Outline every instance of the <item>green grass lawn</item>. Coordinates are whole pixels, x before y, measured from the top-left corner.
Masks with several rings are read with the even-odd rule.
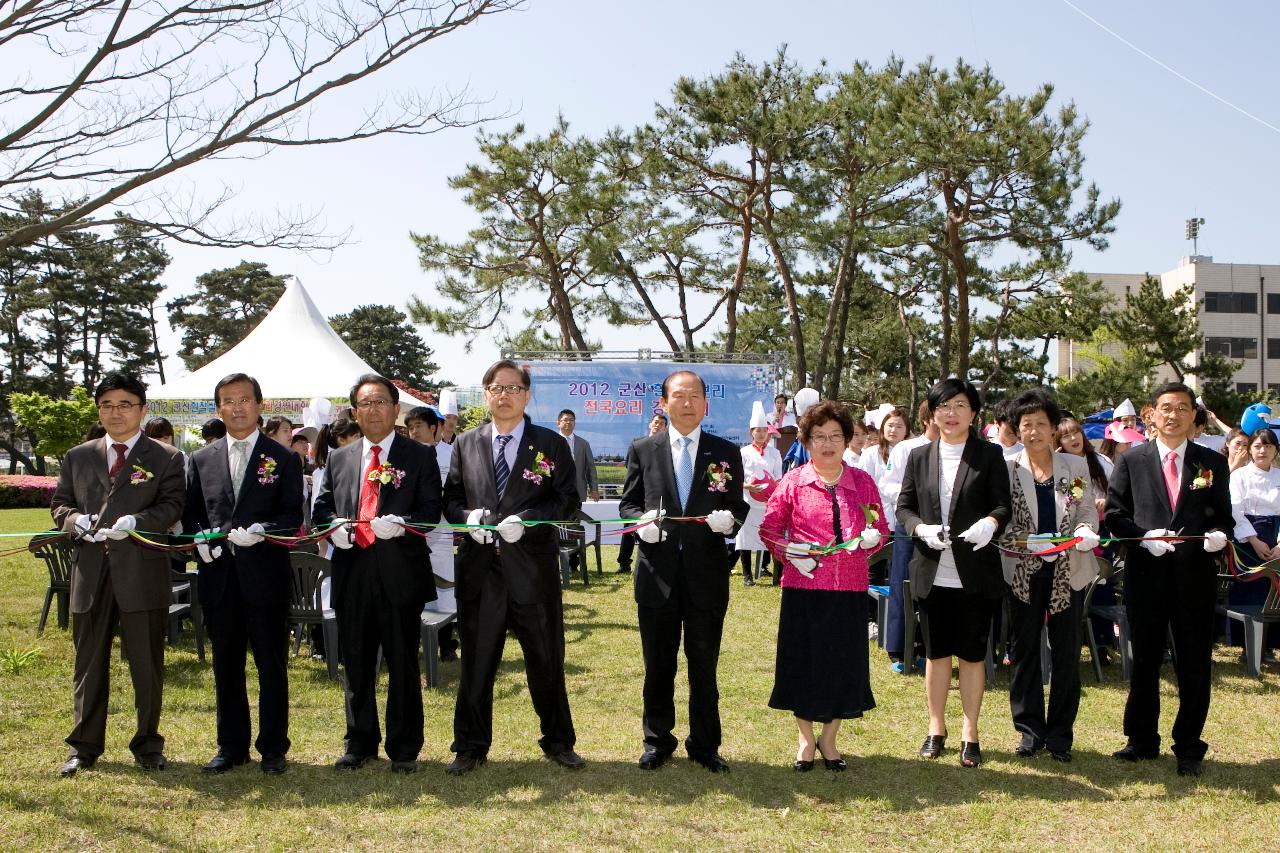
[[[428,845],[449,849],[792,848],[1171,848],[1275,849],[1280,828],[1280,667],[1268,665],[1260,682],[1246,676],[1234,653],[1219,650],[1207,739],[1212,746],[1202,779],[1179,778],[1170,755],[1134,767],[1108,757],[1119,746],[1124,690],[1116,664],[1100,686],[1086,664],[1074,764],[1016,759],[1004,673],[987,694],[982,739],[987,766],[962,770],[954,748],[933,764],[913,757],[927,726],[920,678],[891,675],[883,655],[873,649],[873,685],[879,707],[840,733],[850,772],[794,774],[795,729],[789,715],[765,707],[772,680],[778,590],[768,587],[743,588],[735,578],[719,672],[728,775],[714,776],[680,758],[654,774],[639,771],[641,655],[628,579],[609,573],[566,593],[569,692],[586,770],[569,772],[542,759],[517,645],[512,641],[496,689],[495,740],[488,765],[461,780],[446,776],[457,664],[443,666],[444,688],[425,692],[427,731],[421,772],[393,777],[385,760],[341,775],[330,767],[343,747],[342,696],[319,663],[300,657],[291,662],[293,748],[287,775],[267,778],[252,765],[215,778],[198,771],[216,749],[211,668],[198,662],[189,635],[168,652],[163,730],[170,769],[143,775],[126,748],[133,726],[132,696],[124,663],[115,654],[107,751],[95,768],[67,781],[58,777],[71,717],[72,648],[69,635],[53,626],[40,638],[34,632],[47,579],[42,564],[25,554],[0,560],[0,650],[37,648],[40,658],[16,674],[0,673],[0,849],[104,849],[383,848]],[[45,511],[0,511],[0,532],[45,529]],[[1162,731],[1167,735],[1172,722],[1173,684],[1166,680]],[[958,696],[953,696],[949,729],[959,741]]]

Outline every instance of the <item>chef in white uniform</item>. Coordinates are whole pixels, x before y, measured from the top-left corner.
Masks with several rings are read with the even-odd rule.
[[[441,407],[421,407],[413,409],[406,417],[406,424],[414,441],[431,446],[435,450],[443,484],[448,475],[453,446],[438,439],[449,407],[457,415],[456,398],[451,390],[445,388],[441,393]],[[430,562],[435,579],[437,598],[426,605],[426,609],[441,612],[457,612],[454,585],[454,536],[452,530],[436,528],[427,534],[430,551]],[[439,631],[440,660],[447,662],[455,660],[458,644],[453,635],[453,626],[449,625]]]
[[[753,442],[741,448],[744,477],[743,489],[748,500],[749,513],[736,538],[735,547],[739,551],[745,586],[754,585],[754,578],[769,574],[765,566],[768,551],[759,535],[760,525],[765,513],[767,498],[782,475],[782,458],[778,450],[769,440],[768,421],[761,401],[755,401],[749,427]]]

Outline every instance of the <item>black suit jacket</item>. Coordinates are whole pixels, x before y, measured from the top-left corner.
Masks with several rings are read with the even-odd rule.
[[[1152,440],[1132,448],[1120,456],[1109,481],[1105,519],[1113,536],[1138,539],[1152,529],[1171,529],[1192,536],[1201,536],[1213,530],[1222,530],[1230,536],[1233,530],[1229,488],[1230,473],[1226,459],[1219,453],[1190,442],[1186,446],[1177,509],[1171,509],[1156,441]],[[1147,572],[1167,572],[1173,567],[1194,573],[1205,585],[1216,584],[1215,559],[1204,551],[1200,540],[1176,544],[1175,552],[1156,558],[1136,543],[1129,543],[1126,559],[1126,593],[1141,592],[1141,576]],[[1192,490],[1191,485],[1201,469],[1212,472],[1212,486]]]
[[[387,540],[377,540],[366,550],[354,544],[351,549],[335,549],[332,556],[333,574],[333,600],[340,601],[351,571],[369,571],[367,565],[355,570],[352,565],[361,550],[372,552],[383,592],[392,604],[419,607],[436,598],[434,578],[429,561],[429,548],[420,536],[408,531],[402,536]],[[437,523],[440,517],[441,493],[439,466],[433,449],[396,434],[384,463],[406,473],[399,487],[384,484],[380,489],[376,515],[398,515],[407,522],[420,524]],[[336,518],[357,519],[364,472],[361,462],[364,441],[360,440],[333,451],[329,456],[313,513],[313,524],[317,527],[327,527]]]
[[[187,496],[183,522],[184,533],[193,534],[202,530],[226,531],[259,523],[269,532],[292,536],[303,524],[302,464],[295,453],[259,432],[250,454],[238,495],[233,491],[229,467],[229,437],[224,437],[193,453],[187,466]],[[288,600],[292,584],[288,548],[266,540],[247,549],[221,541],[222,555],[208,565],[197,561],[200,577],[199,594],[202,605],[215,606],[222,605],[230,572],[235,572],[244,601],[262,604],[279,604]],[[265,484],[260,470],[268,458],[275,461],[274,480]]]
[[[736,520],[735,529],[744,522],[749,509],[743,494],[743,471],[740,448],[724,439],[702,430],[693,464],[694,479],[687,504],[682,511],[676,487],[670,437],[666,432],[635,440],[628,451],[626,477],[620,504],[620,516],[636,519],[649,510],[663,508],[669,516],[704,516],[717,509],[729,510]],[[639,604],[657,608],[667,601],[677,581],[676,574],[682,565],[690,598],[697,608],[727,607],[729,596],[729,574],[733,566],[725,544],[726,535],[715,533],[702,522],[663,522],[667,540],[651,544],[638,539],[640,553],[634,577],[635,598]],[[723,492],[712,490],[707,471],[711,464],[728,466],[731,479]]]
[[[1006,589],[996,541],[1011,518],[1011,495],[1008,471],[1001,448],[971,434],[963,449],[953,488],[951,505],[944,510],[940,507],[939,460],[938,441],[914,448],[909,456],[896,510],[897,520],[911,536],[919,524],[946,524],[957,569],[964,591],[990,598],[999,598]],[[941,553],[927,546],[922,539],[915,539],[910,569],[913,597],[922,598],[933,588]],[[988,514],[997,521],[998,526],[990,544],[977,551],[958,535]]]
[[[492,512],[482,522],[491,525],[513,514],[525,520],[568,520],[568,513],[579,505],[576,470],[568,444],[560,434],[533,424],[526,415],[524,430],[504,494],[498,498],[493,463],[493,425],[487,422],[456,437],[444,491],[445,515],[451,523],[464,524],[471,509],[486,508]],[[506,543],[494,532],[494,544],[481,545],[469,536],[462,538],[456,558],[456,598],[467,601],[479,597],[485,572],[499,571],[512,601],[523,605],[546,600],[547,596],[559,597],[560,579],[557,556],[559,539],[555,528],[550,525],[530,526],[516,543]],[[542,476],[540,483],[525,477],[539,451],[554,466],[550,476]]]

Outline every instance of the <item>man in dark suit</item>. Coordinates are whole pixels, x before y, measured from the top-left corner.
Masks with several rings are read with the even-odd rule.
[[[375,696],[378,650],[381,646],[389,677],[386,711],[386,750],[393,772],[414,773],[425,734],[418,654],[423,606],[436,597],[430,563],[423,559],[425,543],[418,535],[406,535],[405,524],[435,524],[440,516],[441,479],[434,450],[393,432],[398,413],[398,391],[389,380],[371,373],[358,378],[349,397],[364,438],[331,452],[313,515],[314,526],[326,528],[338,522],[330,538],[334,545],[332,594],[347,685],[347,726],[344,755],[335,763],[338,769],[356,769],[376,755],[381,738]]]
[[[668,431],[634,441],[628,452],[626,477],[620,505],[620,516],[648,522],[637,531],[641,544],[633,580],[645,666],[643,727],[645,747],[638,766],[657,770],[676,749],[674,685],[681,636],[683,631],[688,669],[690,734],[684,745],[689,757],[712,772],[728,771],[728,765],[717,752],[722,741],[716,674],[732,564],[725,541],[749,514],[742,488],[743,470],[738,446],[726,440],[703,432],[700,425],[707,407],[705,382],[692,371],[676,371],[663,382],[661,405],[671,419]],[[662,521],[667,514],[706,518],[706,523]]]
[[[214,401],[229,434],[192,454],[189,464],[184,530],[203,537],[197,540],[197,555],[201,563],[198,590],[212,642],[217,718],[218,753],[202,768],[217,774],[249,761],[250,717],[245,674],[246,651],[251,647],[259,681],[259,732],[256,743],[264,773],[283,774],[289,747],[287,661],[289,599],[292,575],[287,548],[265,541],[263,533],[294,535],[303,522],[301,461],[294,452],[258,431],[263,394],[257,380],[241,372],[224,377],[215,387]]]
[[[563,609],[557,560],[558,536],[551,525],[524,526],[523,521],[561,520],[578,501],[574,463],[565,440],[553,431],[533,425],[524,413],[529,401],[530,375],[510,359],[492,365],[483,376],[484,394],[493,421],[458,435],[445,488],[445,513],[450,522],[496,526],[496,530],[473,529],[460,546],[455,565],[462,661],[454,724],[453,760],[447,772],[459,776],[484,763],[492,741],[493,690],[508,628],[513,630],[524,654],[530,697],[541,723],[540,747],[548,758],[569,769],[581,768],[585,761],[573,750],[576,740],[565,686]]]
[[[60,773],[71,777],[80,769],[92,767],[104,749],[109,690],[110,653],[117,620],[134,687],[137,728],[129,747],[143,770],[164,769],[163,738],[158,731],[162,703],[164,640],[170,594],[169,556],[163,552],[144,548],[128,537],[132,529],[160,539],[182,516],[184,494],[182,453],[141,434],[140,426],[146,410],[145,385],[130,374],[109,373],[95,390],[95,400],[106,436],[74,447],[64,459],[51,507],[54,524],[78,541],[77,557],[72,571],[70,601],[75,652],[73,729],[66,740],[72,750]]]
[[[596,502],[600,497],[599,487],[592,449],[588,441],[575,433],[576,415],[571,409],[564,409],[558,414],[557,425],[558,431],[569,445],[575,468],[579,504],[590,499]],[[569,556],[570,570],[571,574],[576,571],[580,557],[579,553],[574,553]]]
[[[1127,745],[1113,755],[1130,762],[1159,756],[1159,678],[1168,632],[1172,631],[1180,706],[1171,732],[1179,775],[1199,776],[1207,745],[1201,738],[1210,700],[1212,649],[1217,582],[1213,554],[1226,546],[1232,526],[1228,465],[1221,454],[1187,441],[1195,418],[1195,395],[1185,384],[1173,382],[1159,386],[1153,395],[1156,437],[1122,454],[1110,479],[1105,518],[1113,536],[1145,540],[1128,545],[1125,574],[1125,600],[1133,644],[1133,666],[1124,718]],[[1187,541],[1161,541],[1160,536],[1188,536]]]

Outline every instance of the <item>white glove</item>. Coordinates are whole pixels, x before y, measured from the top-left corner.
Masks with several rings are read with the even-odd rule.
[[[960,538],[972,545],[975,552],[989,544],[997,528],[997,524],[988,517],[984,517],[960,534]]]
[[[518,515],[512,514],[501,521],[497,526],[496,532],[505,541],[509,543],[513,543],[519,540],[524,535],[525,527]]]
[[[786,556],[791,565],[807,578],[812,578],[812,573],[818,565],[818,560],[810,556],[810,550],[813,546],[809,543],[793,542],[787,544]]]
[[[1223,550],[1226,546],[1228,541],[1227,534],[1220,530],[1215,530],[1208,533],[1203,542],[1203,546],[1206,553],[1215,553]]]
[[[334,525],[330,531],[329,540],[336,548],[344,550],[352,548],[353,544],[351,529],[349,526],[349,519],[343,518],[338,518],[334,520]]]
[[[1075,550],[1083,552],[1090,552],[1100,546],[1100,538],[1097,532],[1086,526],[1082,525],[1074,531],[1074,535],[1081,538],[1081,541],[1074,546]]]
[[[110,529],[100,529],[99,536],[95,541],[102,541],[103,537],[114,540],[122,540],[128,537],[129,531],[136,529],[136,519],[131,515],[120,516]]]
[[[383,515],[370,520],[370,528],[377,539],[388,539],[403,536],[405,532],[404,519],[397,515]]]
[[[73,532],[79,538],[84,538],[88,537],[88,541],[98,541],[89,533],[98,519],[98,515],[83,514],[77,517],[73,525]]]
[[[215,533],[210,531],[202,531],[194,535],[194,543],[196,547],[196,552],[200,562],[209,564],[221,556],[223,550],[221,546],[215,546],[211,549],[208,543],[215,540]]]
[[[727,535],[732,532],[735,522],[735,518],[729,510],[719,509],[711,512],[707,517],[706,522],[708,527],[714,532],[721,535]]]
[[[1027,550],[1033,554],[1040,555],[1043,561],[1051,563],[1057,560],[1058,554],[1045,555],[1044,552],[1053,548],[1056,545],[1050,540],[1057,535],[1053,533],[1036,533],[1027,535],[1026,540]]]
[[[227,538],[230,542],[238,547],[251,547],[264,541],[264,527],[259,523],[255,523],[247,527],[241,527],[235,528],[228,532]]]
[[[637,521],[643,525],[636,532],[638,537],[643,541],[649,544],[655,544],[666,539],[666,532],[661,529],[661,522],[666,514],[665,510],[651,509],[642,515]]]
[[[878,528],[872,527],[866,527],[860,535],[860,548],[869,550],[878,546],[882,539],[882,535]]]
[[[941,551],[950,548],[950,542],[942,539],[942,535],[943,529],[942,525],[932,524],[919,524],[915,529],[915,536],[922,538],[927,546],[934,550]]]
[[[472,539],[478,543],[484,545],[493,543],[493,530],[474,528],[468,531]],[[468,525],[479,525],[484,523],[483,520],[489,511],[484,508],[478,508],[470,511],[466,523]]]
[[[1159,557],[1172,552],[1176,549],[1173,542],[1161,541],[1155,538],[1170,535],[1170,531],[1166,529],[1154,529],[1147,532],[1140,544],[1145,549],[1154,557]]]

